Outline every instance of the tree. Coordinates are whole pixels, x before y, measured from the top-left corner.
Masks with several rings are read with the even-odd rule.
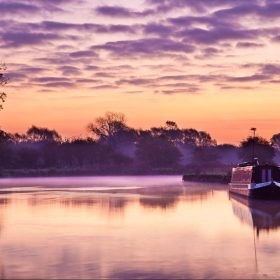
[[[181,154],[175,144],[174,144],[166,139],[159,137],[146,136],[141,139],[140,140],[137,145],[136,156],[138,163],[140,167],[143,171],[151,171],[152,169],[163,168],[176,168],[179,166],[179,162],[181,157]]]
[[[151,135],[154,137],[158,137],[166,139],[174,144],[181,143],[182,138],[182,134],[175,121],[166,121],[165,126],[161,127],[152,127],[150,131],[151,131]]]
[[[32,127],[28,129],[27,133],[26,133],[29,139],[35,142],[43,142],[41,141],[52,142],[59,141],[61,140],[61,136],[59,135],[57,131],[48,129],[49,128],[43,128],[37,127],[33,125]]]
[[[274,134],[271,139],[271,143],[274,148],[278,151],[280,151],[280,133],[276,134]]]
[[[5,143],[13,140],[13,139],[12,135],[2,130],[0,130],[0,144],[3,143]]]
[[[126,120],[124,114],[118,113],[108,112],[104,115],[106,116],[96,118],[94,122],[89,124],[87,127],[88,129],[93,135],[97,140],[108,142],[112,142],[115,137],[120,134],[129,130],[129,128],[126,124]]]
[[[216,145],[216,141],[213,139],[212,139],[210,134],[206,132],[202,131],[198,131],[195,129],[189,128],[191,129],[184,129],[182,130],[183,138],[182,142],[185,144],[202,147],[209,147],[214,146]]]
[[[239,163],[238,152],[238,147],[235,146],[230,144],[222,144],[216,146],[216,149],[219,155],[219,160],[221,163],[221,164],[230,166],[235,165]]]
[[[218,152],[215,146],[197,146],[194,151],[192,157],[192,165],[197,169],[214,168],[220,166],[220,157]]]
[[[0,87],[4,87],[7,83],[8,80],[7,79],[4,74],[6,70],[6,66],[3,64],[1,65],[0,66]],[[6,93],[4,92],[0,92],[0,111],[1,110],[3,109],[3,105],[1,103],[4,103],[6,98]]]
[[[240,143],[240,147],[239,152],[238,154],[240,159],[244,161],[252,161],[254,157],[258,158],[259,162],[262,164],[269,163],[273,163],[273,158],[275,154],[275,152],[271,144],[265,139],[261,137],[255,136],[257,137],[251,137],[251,136],[244,140]]]

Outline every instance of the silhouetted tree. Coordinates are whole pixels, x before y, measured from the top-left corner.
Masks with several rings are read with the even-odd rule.
[[[215,146],[199,146],[197,147],[196,147],[193,153],[192,160],[192,164],[195,168],[199,170],[201,168],[205,169],[206,168],[214,168],[220,166],[220,160],[219,162],[220,156]]]
[[[226,170],[229,166],[237,163],[239,157],[245,161],[252,160],[253,142],[256,155],[262,163],[272,162],[273,159],[280,161],[280,153],[274,158],[275,149],[279,149],[280,134],[273,135],[271,143],[260,137],[250,137],[240,143],[240,147],[226,144],[222,145],[217,145],[215,140],[206,132],[193,129],[180,129],[175,122],[169,120],[162,126],[144,130],[137,130],[127,126],[124,115],[116,113],[108,113],[104,116],[96,119],[94,123],[89,124],[88,128],[95,138],[86,138],[62,139],[57,131],[32,125],[25,134],[11,134],[0,130],[0,174],[40,175],[45,174],[77,174],[81,175],[92,174],[125,174],[137,172],[142,173],[168,173],[181,172],[183,168],[190,171],[198,171],[208,172]]]
[[[240,143],[240,147],[239,152],[238,154],[240,159],[244,161],[252,161],[254,156],[258,158],[260,163],[273,163],[273,158],[275,154],[275,152],[271,144],[265,139],[261,137],[251,137],[251,136],[244,140]]]
[[[154,137],[158,137],[166,139],[171,142],[176,143],[180,143],[182,139],[182,135],[181,131],[178,127],[176,123],[172,121],[166,121],[165,126],[161,127],[152,127],[150,131],[151,131],[151,135]]]
[[[6,132],[2,130],[0,130],[0,143],[5,143],[9,141],[12,141],[13,137],[11,134]]]
[[[61,140],[61,136],[59,135],[57,131],[48,129],[49,128],[42,128],[34,126],[33,126],[27,130],[27,133],[26,133],[29,139],[35,142],[45,141],[49,142],[53,142]]]
[[[163,127],[155,127],[151,128],[151,132],[152,136],[162,137],[167,139],[172,142],[178,144],[183,144],[197,146],[204,146],[202,147],[214,146],[216,145],[216,141],[212,139],[209,133],[202,131],[198,131],[194,129],[179,129],[175,121],[167,121]]]
[[[108,112],[104,115],[106,116],[96,118],[94,122],[89,124],[87,128],[93,135],[95,139],[103,141],[107,141],[110,142],[114,137],[123,132],[129,130],[128,125],[127,127],[126,122],[124,114],[118,113]]]
[[[0,169],[6,167],[10,167],[12,163],[13,159],[13,150],[12,152],[13,137],[12,135],[2,130],[0,130]]]
[[[280,133],[276,134],[274,134],[271,139],[271,143],[274,148],[278,151],[280,151]]]
[[[221,164],[230,166],[235,165],[239,163],[238,151],[238,147],[228,144],[222,144],[216,146],[216,149],[219,155],[219,160]]]
[[[143,137],[137,144],[136,154],[136,158],[141,169],[147,171],[152,171],[152,169],[173,168],[178,168],[179,162],[181,155],[177,147],[166,139],[159,137]]]
[[[182,130],[183,136],[183,143],[186,144],[203,147],[207,147],[214,146],[216,145],[216,141],[213,139],[211,137],[209,133],[202,131],[198,131],[194,129],[190,128],[192,129],[184,129]]]
[[[0,86],[1,88],[5,86],[7,84],[7,80],[4,74],[6,70],[6,66],[4,64],[0,64]],[[3,105],[1,103],[5,102],[6,97],[6,93],[4,92],[0,92],[0,110],[3,109]]]

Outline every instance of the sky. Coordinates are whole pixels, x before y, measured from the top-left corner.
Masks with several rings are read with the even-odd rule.
[[[5,90],[8,96],[0,115],[1,130],[24,133],[32,125],[53,128],[66,137],[87,136],[86,125],[107,112],[123,112],[126,116],[128,125],[137,128],[149,128],[153,126],[162,126],[168,120],[174,121],[182,128],[193,128],[206,131],[220,143],[230,143],[237,144],[249,135],[251,127],[257,127],[258,134],[269,139],[274,134],[279,132],[280,116],[279,112],[280,66],[279,56],[280,38],[280,0],[130,0],[0,0],[1,21],[0,26],[0,60],[6,64],[9,83]]]

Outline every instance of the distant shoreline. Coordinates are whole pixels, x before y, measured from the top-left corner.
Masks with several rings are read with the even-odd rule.
[[[68,176],[66,177],[100,176],[143,176],[148,175],[146,176],[169,175],[173,175],[182,176],[183,172],[179,170],[177,171],[158,171],[144,172],[126,171],[128,172],[98,171],[100,172],[85,169],[81,170],[63,169],[19,169],[15,170],[0,170],[0,178],[18,178],[23,177],[21,178],[30,177],[63,177]]]
[[[183,175],[183,181],[187,181],[202,182],[221,183],[225,184],[229,183],[230,179],[230,175],[225,173],[226,174],[193,174]]]
[[[183,181],[201,182],[222,183],[228,183],[230,178],[229,172],[198,172],[191,172],[187,173],[181,170],[152,170],[149,172],[140,172],[134,171],[120,172],[96,171],[85,169],[21,169],[13,169],[11,170],[0,170],[0,179],[25,178],[34,178],[43,177],[47,178],[52,177],[80,177],[103,176],[182,176]]]

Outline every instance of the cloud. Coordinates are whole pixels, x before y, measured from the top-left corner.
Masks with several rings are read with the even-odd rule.
[[[210,0],[212,1],[206,0],[146,0],[147,3],[161,10],[170,11],[175,10],[173,9],[187,8],[193,11],[202,13],[207,11],[210,9],[216,8],[231,7],[237,5],[244,4],[244,0]],[[254,0],[255,3],[260,3],[263,1],[261,0]]]
[[[97,6],[98,3],[84,0],[0,0],[0,9],[3,16],[0,22],[6,32],[0,30],[0,51],[16,58],[25,53],[25,63],[11,66],[9,71],[15,85],[26,86],[28,82],[35,87],[44,87],[59,91],[64,87],[70,88],[76,85],[94,90],[119,89],[124,92],[156,89],[161,94],[202,93],[204,83],[226,90],[243,90],[279,81],[279,64],[271,58],[271,63],[261,63],[262,58],[258,56],[258,64],[254,58],[254,52],[258,48],[268,51],[269,44],[280,42],[280,29],[277,23],[280,13],[280,0],[249,0],[146,0],[141,9],[129,8],[121,4]],[[240,64],[241,55],[243,55],[246,49],[246,63]],[[76,17],[76,11],[80,12],[84,17]],[[93,16],[93,11],[98,14]]]
[[[0,34],[0,39],[2,43],[2,47],[20,47],[29,45],[36,45],[45,43],[46,44],[53,41],[62,39],[62,36],[58,35],[59,34],[47,33],[39,33],[19,32],[7,32]]]
[[[8,1],[3,1],[1,2],[0,3],[0,10],[2,15],[5,15],[9,14],[13,15],[16,14],[28,14],[35,13],[39,12],[39,8],[36,6],[27,3]]]
[[[92,87],[90,87],[90,89],[99,90],[115,89],[118,89],[119,87],[115,85],[110,84],[106,84],[104,85],[100,85]]]
[[[154,10],[150,9],[139,12],[133,11],[124,7],[120,6],[100,6],[95,9],[96,13],[103,16],[112,17],[130,18],[139,17],[144,17],[155,14]]]
[[[174,18],[168,18],[167,21],[172,24],[178,27],[190,26],[196,24],[204,24],[210,27],[217,27],[226,25],[230,24],[221,18],[217,17],[213,17],[206,15],[202,16],[181,16]],[[232,25],[234,24],[230,23],[231,26],[234,26]]]
[[[252,75],[247,76],[233,77],[228,77],[227,80],[229,82],[255,82],[264,81],[268,79],[268,76],[263,74],[254,74]]]
[[[180,94],[192,94],[197,93],[201,90],[200,89],[199,87],[190,87],[186,88],[183,88],[167,90],[162,90],[155,92],[158,93],[162,93],[167,95]]]
[[[47,31],[52,30],[60,31],[71,30],[81,31],[85,32],[110,33],[121,33],[119,32],[128,33],[135,33],[137,27],[133,26],[120,24],[114,24],[108,25],[104,24],[84,23],[77,24],[71,23],[52,21],[44,21],[38,24],[32,24],[31,27],[34,28]]]
[[[33,82],[44,83],[61,82],[69,82],[70,80],[68,78],[60,77],[44,76],[46,77],[34,78],[30,80]]]
[[[220,17],[226,17],[224,18],[235,17],[233,18],[244,16],[250,16],[254,15],[263,18],[269,18],[267,19],[278,18],[280,15],[280,3],[275,3],[267,2],[266,5],[257,5],[256,2],[252,1],[252,2],[240,5],[227,9],[220,10],[214,13],[215,16]]]
[[[174,32],[174,27],[173,27],[169,25],[160,24],[156,23],[149,23],[143,26],[144,32],[146,34],[154,34],[163,36],[170,35]]]
[[[64,76],[68,76],[71,75],[69,76],[75,75],[73,76],[80,75],[81,73],[81,72],[79,68],[72,66],[64,65],[59,67],[58,66],[58,70],[60,70]]]
[[[247,40],[259,38],[258,37],[260,33],[257,29],[251,30],[253,29],[237,29],[226,27],[220,27],[218,28],[209,29],[195,28],[191,29],[187,29],[178,33],[177,32],[177,37],[184,38],[185,41],[190,42],[194,42],[202,44],[212,44],[233,40]]]
[[[222,90],[254,90],[258,87],[248,86],[233,86],[225,85],[221,85],[220,88]]]
[[[66,4],[73,3],[83,3],[83,1],[81,0],[72,0],[66,1],[60,0],[54,1],[56,0],[20,0],[16,1],[12,0],[6,1],[8,0],[2,0],[0,3],[0,7],[1,15],[12,15],[12,16],[25,14],[26,15],[37,15],[41,13],[42,11],[55,12],[62,12],[63,10],[62,6]]]
[[[139,78],[132,77],[128,79],[121,79],[116,82],[117,85],[128,85],[141,86],[145,86],[150,85],[155,83],[154,79],[151,79]]]
[[[96,77],[105,78],[110,78],[114,77],[114,75],[108,72],[97,72],[93,75]]]
[[[52,83],[47,83],[42,86],[44,87],[59,88],[73,88],[77,85],[75,83],[67,82],[50,82]]]
[[[213,47],[207,47],[209,48],[205,48],[201,50],[202,55],[196,56],[196,58],[203,59],[208,59],[218,55],[222,52],[221,50]]]
[[[263,47],[266,45],[261,43],[247,42],[238,42],[236,45],[237,48],[256,48]]]
[[[69,56],[73,58],[85,58],[98,57],[98,56],[95,52],[91,50],[86,50],[88,51],[78,51],[70,53]]]
[[[264,64],[260,66],[260,72],[264,75],[269,75],[271,76],[280,75],[280,64]]]
[[[188,53],[193,52],[194,48],[192,45],[178,41],[173,40],[169,39],[157,38],[145,38],[147,39],[132,40],[116,41],[112,42],[108,42],[102,45],[97,45],[92,47],[93,50],[105,50],[110,52],[119,56],[132,56],[141,54],[147,56],[152,55],[156,55],[162,52]]]
[[[278,43],[279,41],[280,43],[280,35],[273,37],[272,41],[273,39],[273,41]]]

